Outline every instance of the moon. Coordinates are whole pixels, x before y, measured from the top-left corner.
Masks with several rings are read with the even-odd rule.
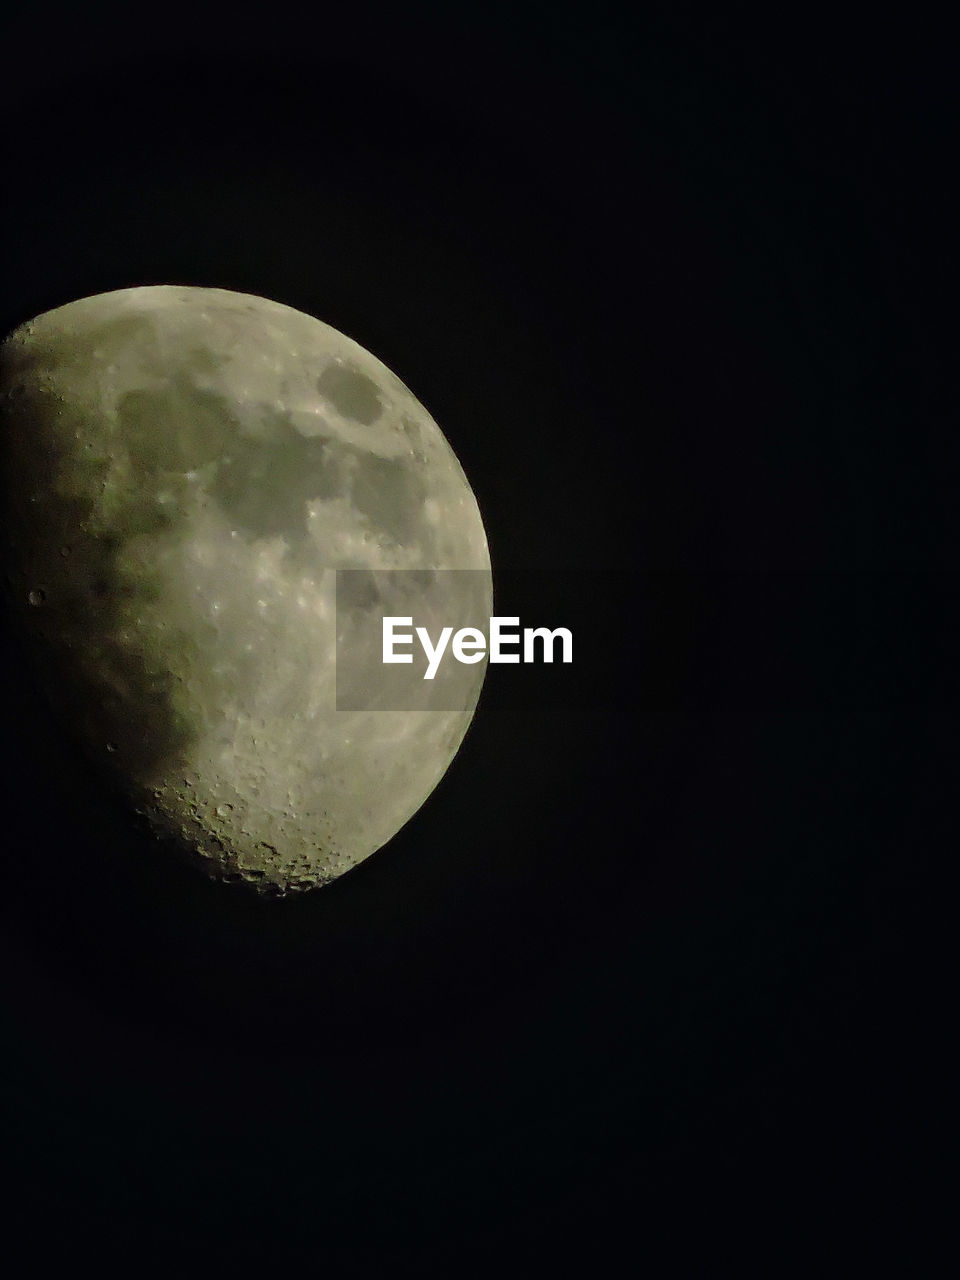
[[[462,582],[474,614],[490,616],[493,590],[487,541],[476,499],[453,450],[425,408],[393,373],[359,344],[318,319],[263,297],[193,286],[149,286],[98,294],[51,310],[13,331],[0,349],[6,523],[4,557],[14,608],[64,725],[155,830],[174,840],[213,877],[279,896],[327,884],[383,846],[418,810],[451,765],[475,711],[487,664],[461,668],[457,704],[337,708],[337,635],[357,635],[356,613],[411,613],[410,600],[397,602],[396,582],[427,583],[430,614],[463,612]],[[337,615],[337,570],[365,570],[367,589]]]

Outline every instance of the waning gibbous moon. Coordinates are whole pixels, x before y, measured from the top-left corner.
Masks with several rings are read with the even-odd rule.
[[[397,377],[360,345],[316,318],[263,298],[208,287],[154,286],[119,290],[68,303],[21,326],[0,347],[0,383],[5,461],[5,570],[45,682],[70,731],[111,774],[158,832],[174,836],[214,878],[245,881],[274,896],[327,883],[383,846],[423,804],[452,762],[476,708],[486,663],[467,669],[471,684],[457,709],[339,710],[336,704],[336,569],[420,570],[464,569],[479,587],[481,612],[490,613],[492,593],[488,547],[477,502],[456,457],[432,417]]]

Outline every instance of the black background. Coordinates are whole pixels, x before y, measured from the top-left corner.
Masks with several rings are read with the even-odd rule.
[[[401,376],[443,427],[477,493],[501,587],[498,611],[573,629],[579,660],[570,671],[491,670],[476,721],[442,785],[389,847],[321,894],[276,903],[212,885],[145,843],[78,767],[8,649],[4,725],[8,816],[3,896],[3,1058],[11,1230],[37,1250],[138,1260],[153,1253],[387,1274],[410,1267],[538,1273],[570,1257],[605,1275],[624,1246],[636,1264],[697,1244],[720,1272],[741,1246],[761,1247],[775,1275],[809,1245],[823,1258],[922,1248],[938,1209],[935,1027],[941,1019],[933,854],[955,848],[956,696],[949,614],[956,563],[956,440],[946,398],[948,335],[938,302],[950,257],[945,188],[952,93],[944,37],[917,12],[866,27],[804,15],[700,17],[678,4],[631,15],[600,5],[291,13],[28,11],[4,20],[2,329],[79,296],[142,283],[197,283],[262,294],[315,314],[358,340]]]

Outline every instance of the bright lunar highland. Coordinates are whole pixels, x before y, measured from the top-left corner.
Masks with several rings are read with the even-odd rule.
[[[420,807],[451,764],[474,712],[487,664],[471,667],[469,694],[458,709],[338,710],[336,703],[336,569],[370,569],[374,588],[362,606],[378,613],[410,613],[404,601],[377,599],[377,575],[396,570],[470,569],[478,613],[490,615],[492,600],[489,554],[477,502],[454,453],[425,408],[384,365],[355,342],[320,321],[274,301],[217,289],[153,285],[102,294],[59,307],[18,328],[0,348],[5,493],[4,568],[46,685],[70,730],[161,834],[172,836],[216,878],[244,881],[275,895],[327,883],[381,847]]]

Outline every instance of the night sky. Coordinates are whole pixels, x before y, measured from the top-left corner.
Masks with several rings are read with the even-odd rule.
[[[954,230],[944,206],[955,95],[944,35],[913,14],[848,28],[810,13],[758,22],[662,4],[633,15],[604,6],[397,6],[299,17],[266,7],[254,24],[185,7],[152,14],[27,8],[3,19],[0,330],[80,296],[149,282],[207,285],[264,295],[311,313],[351,336],[397,372],[442,427],[471,481],[488,531],[499,613],[574,631],[572,668],[491,668],[474,724],[441,786],[390,845],[326,891],[277,903],[210,882],[152,846],[84,769],[36,688],[15,636],[5,630],[2,1083],[7,1234],[41,1256],[137,1259],[153,1253],[345,1273],[540,1274],[566,1260],[606,1276],[622,1254],[639,1269],[697,1246],[716,1275],[743,1245],[761,1249],[773,1276],[806,1248],[856,1267],[902,1244],[916,1267],[939,1199],[936,1029],[945,1015],[934,858],[956,847],[957,430],[945,383],[955,355],[943,317]]]

